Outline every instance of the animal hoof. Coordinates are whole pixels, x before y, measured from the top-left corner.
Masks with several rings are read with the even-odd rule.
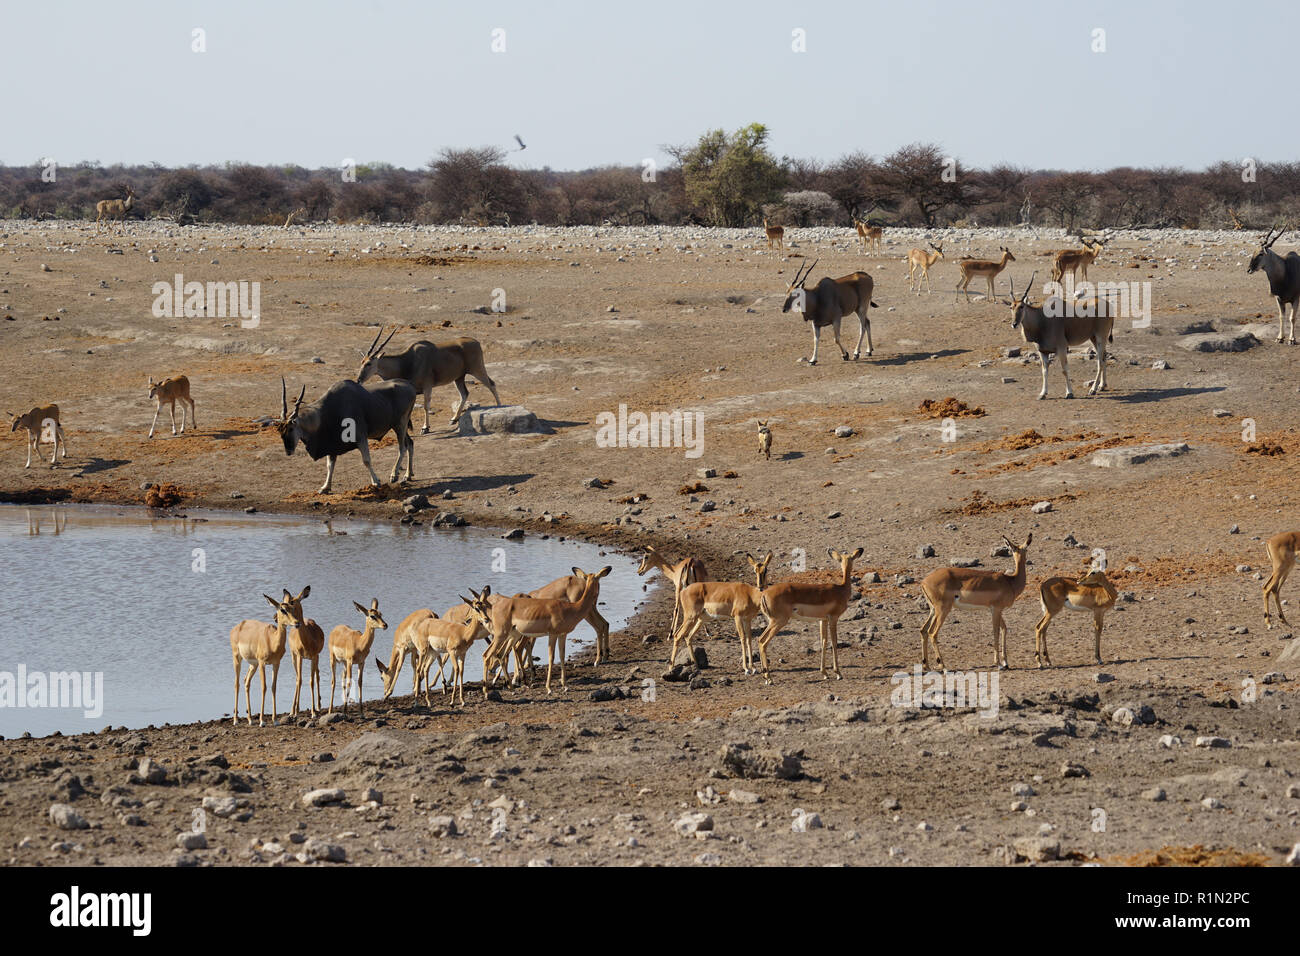
[[[422,427],[421,433],[426,434],[430,432],[430,428],[427,425]]]
[[[811,366],[815,366],[818,362],[814,359],[809,361],[809,365]]]

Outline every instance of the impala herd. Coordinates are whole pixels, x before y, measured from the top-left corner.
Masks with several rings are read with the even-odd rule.
[[[375,656],[386,699],[392,695],[405,660],[411,659],[413,696],[430,705],[430,685],[439,678],[453,705],[464,705],[464,666],[470,646],[483,639],[483,692],[503,677],[513,686],[536,677],[532,646],[543,635],[549,643],[545,688],[550,694],[557,648],[560,688],[566,688],[566,638],[584,620],[596,632],[594,667],[610,660],[609,624],[597,608],[601,581],[612,569],[588,572],[576,567],[568,574],[528,593],[506,595],[475,589],[441,616],[426,607],[410,613],[398,623],[387,663]],[[400,446],[394,481],[404,454],[411,477],[411,416],[420,394],[425,402],[424,432],[430,431],[430,393],[434,387],[455,382],[461,395],[453,425],[467,404],[466,375],[474,376],[500,401],[477,340],[465,338],[437,345],[423,340],[390,357],[382,329],[368,348],[356,379],[338,382],[315,404],[304,408],[305,386],[291,413],[283,380],[281,417],[274,421],[289,455],[301,441],[313,458],[329,457],[324,493],[329,491],[336,456],[356,447],[376,484],[367,442],[392,430]],[[742,672],[772,682],[769,645],[790,620],[816,621],[821,634],[821,678],[842,678],[838,658],[838,623],[855,597],[853,566],[864,550],[827,552],[839,568],[833,580],[766,581],[773,554],[746,558],[756,582],[714,581],[702,561],[690,555],[674,563],[653,546],[646,546],[637,574],[658,569],[674,587],[669,666],[675,666],[681,644],[694,659],[693,640],[709,620],[732,620],[739,638]],[[262,595],[275,611],[272,623],[244,619],[230,630],[235,682],[234,722],[238,722],[240,677],[244,667],[245,716],[251,725],[251,685],[254,669],[261,678],[260,726],[265,720],[266,668],[271,668],[272,719],[277,721],[276,692],[280,662],[288,648],[296,672],[291,718],[299,713],[304,664],[308,664],[308,708],[313,716],[323,708],[318,666],[323,652],[331,672],[330,714],[333,710],[339,664],[343,667],[342,707],[345,713],[355,677],[357,708],[363,714],[363,677],[378,630],[389,629],[377,599],[352,605],[365,621],[362,630],[340,623],[328,633],[303,613],[310,586],[295,595],[285,588],[280,598]],[[1006,613],[1025,590],[1030,533],[1020,545],[1004,537],[1015,565],[1010,573],[959,567],[936,568],[920,584],[929,611],[921,630],[921,665],[945,668],[936,638],[956,604],[990,609],[994,668],[1008,668]],[[1069,347],[1092,343],[1098,366],[1088,389],[1094,395],[1105,387],[1106,344],[1113,339],[1114,316],[1101,299],[1067,317],[1028,303],[1029,288],[1017,299],[1011,282],[1012,325],[1039,353],[1046,396],[1048,360],[1057,356],[1071,398],[1067,361]],[[806,286],[816,260],[788,283],[782,312],[798,311],[813,324],[814,346],[809,365],[817,365],[820,329],[830,325],[843,360],[850,357],[840,340],[841,319],[855,313],[861,330],[852,358],[873,354],[869,316],[875,281],[864,271]],[[1093,663],[1102,663],[1101,638],[1105,615],[1119,595],[1102,568],[1077,577],[1051,576],[1038,585],[1042,616],[1034,629],[1037,667],[1051,666],[1045,635],[1051,622],[1063,609],[1092,613],[1094,630]],[[1277,236],[1270,229],[1247,271],[1265,270],[1279,309],[1279,342],[1286,310],[1300,306],[1300,255],[1279,256],[1270,250]],[[1300,532],[1276,534],[1266,542],[1273,571],[1263,588],[1266,627],[1272,628],[1271,608],[1285,624],[1279,592],[1296,561]],[[11,417],[11,431],[27,430],[28,462],[41,441],[54,445],[50,465],[67,449],[58,406],[51,403]],[[180,433],[196,427],[189,378],[179,375],[147,384],[155,409],[148,435],[152,439],[162,407],[167,404],[176,436],[175,405],[182,403]],[[1110,235],[1083,238],[1083,249],[1057,251],[1053,258],[1052,281],[1088,275]],[[958,289],[969,299],[969,281],[983,277],[990,301],[996,296],[995,279],[1016,258],[1001,246],[999,259],[960,258]],[[913,247],[906,256],[911,292],[930,291],[930,269],[944,257],[943,244],[929,243],[929,251]],[[853,220],[862,250],[880,250],[884,228]],[[100,219],[123,218],[134,197],[100,204]],[[759,453],[770,459],[773,434],[766,421],[759,421]],[[763,220],[768,244],[784,249],[785,229]],[[340,441],[335,424],[355,419],[363,425],[358,436]],[[754,658],[753,622],[760,614],[767,620],[757,639],[758,663]]]

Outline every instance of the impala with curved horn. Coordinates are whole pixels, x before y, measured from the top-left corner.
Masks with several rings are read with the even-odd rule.
[[[382,326],[366,353],[356,381],[363,384],[372,375],[386,380],[403,379],[411,383],[423,398],[425,417],[422,433],[428,433],[431,395],[434,388],[455,382],[460,395],[460,402],[451,421],[452,426],[457,424],[468,402],[468,392],[465,382],[466,375],[471,375],[490,390],[497,404],[501,403],[495,384],[486,371],[481,344],[475,339],[464,336],[438,345],[423,339],[415,342],[399,353],[388,355],[383,351],[396,332],[396,328],[380,343],[384,330]]]
[[[1283,339],[1283,327],[1288,305],[1290,308],[1290,323],[1288,344],[1296,344],[1294,329],[1297,309],[1300,305],[1300,257],[1294,250],[1283,257],[1272,251],[1270,246],[1288,230],[1283,229],[1274,235],[1271,227],[1261,241],[1260,248],[1250,261],[1247,272],[1251,274],[1262,269],[1268,279],[1271,293],[1275,299],[1279,314],[1279,331],[1276,341],[1281,343]]]
[[[316,402],[304,408],[305,384],[291,414],[287,404],[287,385],[282,377],[282,416],[276,423],[287,455],[292,456],[299,442],[303,443],[312,460],[327,457],[326,478],[318,493],[330,494],[336,459],[352,449],[358,450],[375,486],[382,483],[371,466],[368,440],[382,438],[391,430],[397,438],[399,454],[389,481],[395,482],[404,456],[406,460],[405,482],[413,477],[413,442],[410,419],[416,398],[415,388],[407,381],[398,379],[364,386],[349,380],[337,382]]]
[[[860,334],[853,356],[854,361],[860,357],[862,340],[866,337],[869,357],[873,352],[870,330],[869,308],[878,307],[871,299],[874,283],[873,277],[864,272],[857,272],[835,279],[823,276],[812,290],[805,289],[806,280],[819,260],[814,260],[805,273],[801,265],[787,290],[781,312],[787,313],[793,308],[802,313],[804,320],[813,322],[814,348],[809,364],[817,365],[820,331],[827,326],[832,326],[835,342],[846,362],[850,357],[840,341],[841,320],[845,315],[855,314],[859,317]]]

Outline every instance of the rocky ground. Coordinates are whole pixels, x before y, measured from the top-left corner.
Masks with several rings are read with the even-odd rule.
[[[791,230],[787,252],[767,251],[756,232],[680,229],[187,228],[132,222],[123,236],[97,237],[87,225],[0,223],[0,402],[7,411],[57,401],[70,442],[67,460],[26,469],[19,434],[0,442],[0,501],[144,503],[144,484],[174,484],[181,508],[204,506],[431,521],[436,509],[405,516],[400,501],[417,492],[475,524],[589,537],[632,553],[652,541],[674,557],[697,554],[719,578],[747,572],[741,552],[776,552],[771,579],[827,572],[826,548],[865,548],[840,634],[843,681],[820,680],[815,630],[793,625],[774,641],[773,684],[742,674],[730,625],[713,624],[706,668],[665,681],[667,602],[662,594],[613,639],[614,663],[571,668],[567,690],[504,690],[492,701],[471,687],[464,710],[397,699],[335,723],[250,727],[218,722],[0,742],[0,843],[13,863],[457,862],[648,863],[1283,863],[1298,840],[1296,662],[1289,628],[1264,629],[1259,606],[1267,536],[1292,527],[1295,401],[1292,347],[1277,344],[1265,279],[1245,274],[1250,238],[1234,233],[1157,232],[1116,236],[1090,277],[1150,283],[1151,327],[1117,323],[1107,393],[1085,397],[1092,364],[1076,353],[1070,402],[1053,367],[1049,401],[1034,402],[1041,380],[1002,304],[954,296],[956,255],[1012,248],[1016,288],[1045,279],[1061,236],[1004,230],[945,234],[931,296],[909,294],[901,258],[922,233],[890,232],[883,257],[862,256],[848,230]],[[324,465],[286,455],[262,419],[278,412],[280,375],[314,395],[354,371],[380,323],[400,325],[395,343],[469,333],[480,340],[504,401],[533,411],[543,432],[464,435],[446,425],[453,390],[436,392],[432,433],[417,438],[414,483],[370,492],[356,456],[340,462],[334,496],[315,496]],[[1005,569],[1000,539],[1032,533],[1028,589],[1008,615],[1010,668],[998,674],[997,711],[891,706],[891,695],[919,657],[920,578],[955,561]],[[828,332],[814,368],[807,327],[780,309],[784,284],[806,255],[820,259],[817,274],[867,270],[875,279],[872,357],[841,362]],[[1032,668],[1038,581],[1104,559],[1124,599],[1109,616],[1098,667],[1085,617],[1067,614],[1051,626],[1052,669]],[[261,281],[261,320],[154,317],[153,282]],[[698,410],[705,425],[703,449],[606,447],[596,441],[598,415]],[[145,378],[184,372],[192,379],[199,429],[149,439]],[[989,622],[983,610],[957,610],[939,635],[949,666],[989,674]],[[1111,468],[1094,465],[1098,453],[1157,443],[1181,453]],[[757,455],[758,420],[772,423],[772,460]],[[376,450],[376,470],[391,468],[392,443]]]

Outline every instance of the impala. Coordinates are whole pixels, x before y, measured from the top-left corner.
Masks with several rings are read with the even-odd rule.
[[[253,620],[243,620],[231,629],[230,638],[235,680],[235,702],[232,722],[237,725],[238,717],[238,695],[242,665],[246,660],[250,665],[244,682],[247,722],[251,726],[251,711],[250,688],[254,669],[260,674],[262,695],[259,713],[259,727],[264,725],[266,682],[265,669],[268,662],[273,668],[272,686],[273,723],[277,721],[276,698],[278,671],[286,646],[286,629],[291,626],[303,627],[300,607],[296,607],[290,600],[279,601],[263,593],[264,599],[276,609],[274,624]]]
[[[1046,639],[1046,633],[1051,620],[1064,609],[1092,612],[1094,623],[1094,659],[1097,664],[1102,664],[1101,639],[1105,613],[1116,603],[1118,593],[1103,571],[1096,568],[1079,579],[1060,576],[1048,578],[1040,586],[1040,598],[1043,614],[1035,629],[1035,657],[1038,667],[1051,666]]]
[[[559,646],[561,667],[560,684],[562,689],[567,689],[565,667],[565,644],[567,636],[589,613],[598,593],[598,580],[613,570],[607,566],[592,574],[573,567],[573,574],[583,579],[584,585],[578,601],[572,602],[559,598],[550,599],[527,597],[501,598],[494,602],[490,600],[490,585],[481,594],[470,590],[474,597],[472,605],[481,623],[492,633],[492,646],[489,651],[495,656],[506,651],[514,632],[526,639],[547,635],[549,644],[546,689],[551,694],[551,683],[556,647]]]
[[[865,252],[869,242],[873,252],[879,253],[883,236],[883,228],[879,226],[871,226],[855,218],[854,223],[862,247]]]
[[[1105,240],[1096,238],[1087,238],[1080,236],[1085,248],[1081,250],[1061,250],[1055,255],[1052,273],[1053,282],[1060,282],[1066,273],[1070,274],[1073,284],[1077,273],[1082,275],[1082,281],[1087,282],[1088,268],[1096,259],[1102,250]]]
[[[674,607],[669,632],[676,632],[680,614],[680,595],[682,588],[691,583],[709,580],[707,570],[702,562],[692,557],[684,559],[676,564],[670,564],[653,545],[646,545],[646,552],[641,561],[637,571],[637,575],[643,575],[657,567],[674,585]]]
[[[426,669],[422,666],[428,645],[422,646],[415,631],[415,625],[426,619],[438,617],[432,610],[425,608],[414,611],[406,616],[395,629],[393,644],[387,668],[378,658],[374,658],[383,678],[383,698],[388,699],[394,690],[397,677],[407,657],[412,658],[413,678],[413,698],[419,695],[420,687]],[[425,703],[429,705],[427,684],[425,690]]]
[[[919,248],[912,248],[909,252],[907,258],[910,289],[919,295],[921,282],[923,279],[927,292],[931,291],[928,275],[929,268],[936,262],[944,258],[942,245],[928,244],[933,251],[933,255]],[[920,278],[915,277],[919,267],[920,273]]]
[[[874,284],[873,278],[865,272],[857,272],[835,279],[823,277],[811,291],[805,288],[806,281],[818,259],[804,273],[801,266],[788,288],[782,309],[783,314],[795,308],[802,313],[804,320],[813,323],[814,349],[809,364],[816,366],[821,328],[832,326],[836,345],[841,352],[842,359],[847,361],[849,357],[840,340],[841,319],[855,313],[859,319],[860,334],[853,356],[855,361],[860,357],[863,338],[868,342],[867,356],[873,353],[868,309],[879,306],[871,300]]]
[[[833,670],[836,680],[841,679],[838,663],[838,622],[852,597],[851,573],[853,562],[863,554],[863,549],[859,548],[850,554],[828,549],[828,554],[841,565],[841,580],[839,584],[786,581],[768,587],[761,592],[761,610],[769,622],[759,639],[759,652],[766,684],[772,683],[766,649],[771,640],[791,618],[818,621],[821,640],[821,672],[823,679],[827,679],[826,654],[828,643],[832,652]]]
[[[429,683],[428,671],[435,657],[441,663],[445,657],[450,657],[452,674],[452,703],[456,701],[458,694],[460,704],[464,706],[463,682],[465,658],[470,647],[477,638],[481,621],[460,622],[444,618],[428,617],[416,622],[413,626],[417,641],[423,643],[426,648],[423,658],[417,661],[417,666],[424,670],[426,705]]]
[[[28,435],[26,468],[30,468],[33,449],[39,454],[39,442],[48,441],[54,445],[50,462],[54,466],[62,445],[62,457],[66,458],[66,442],[65,435],[60,423],[60,412],[57,404],[35,407],[23,415],[10,414],[11,420],[11,433],[21,428],[26,429]]]
[[[768,247],[771,248],[775,242],[779,248],[784,249],[784,228],[780,226],[773,226],[769,225],[768,220],[764,217],[763,224],[767,239]]]
[[[294,626],[288,632],[288,645],[295,672],[295,690],[290,717],[296,717],[300,710],[299,704],[304,660],[310,659],[310,671],[308,679],[309,703],[312,717],[316,716],[321,704],[319,668],[319,656],[325,645],[325,635],[316,621],[303,617],[302,601],[309,596],[311,588],[307,585],[295,598],[286,588],[283,592],[283,600],[292,604],[296,618],[304,622]]]
[[[922,627],[922,666],[929,671],[929,647],[933,646],[937,666],[946,671],[937,642],[937,635],[955,603],[986,607],[991,610],[993,625],[994,668],[1007,668],[1005,611],[1010,608],[1026,587],[1026,552],[1033,539],[1030,532],[1023,545],[1017,546],[1008,538],[1002,536],[1014,554],[1014,571],[1009,574],[981,569],[949,567],[938,568],[924,578],[921,585],[923,594],[929,605],[929,613]]]
[[[338,664],[342,664],[344,668],[343,681],[343,711],[345,715],[353,667],[357,668],[358,705],[360,714],[364,718],[363,693],[364,664],[373,642],[376,627],[386,630],[388,626],[381,615],[375,597],[369,608],[353,601],[354,607],[366,617],[364,631],[358,631],[345,625],[338,625],[331,632],[329,638],[329,660],[331,668],[331,699],[328,713],[332,713]]]
[[[1300,532],[1281,532],[1270,537],[1266,543],[1267,551],[1272,563],[1272,573],[1263,587],[1266,627],[1272,629],[1269,598],[1271,594],[1277,607],[1278,618],[1283,624],[1287,624],[1280,599],[1280,589],[1296,563],[1296,552],[1300,542]]]
[[[681,593],[682,624],[674,634],[669,663],[670,668],[675,664],[679,643],[684,640],[689,659],[694,659],[691,639],[706,620],[733,619],[741,645],[743,674],[755,673],[752,662],[751,628],[754,617],[761,612],[762,591],[766,586],[766,573],[774,553],[770,552],[759,562],[748,555],[744,557],[756,574],[756,587],[739,582],[698,582],[687,586]]]
[[[971,280],[977,276],[985,278],[988,284],[988,293],[986,298],[991,299],[995,296],[995,279],[1006,267],[1009,262],[1016,261],[1014,256],[1004,247],[998,247],[1003,255],[997,260],[984,260],[966,257],[958,261],[961,278],[958,289],[964,292],[968,302],[969,296],[968,286]]]
[[[181,375],[155,383],[150,376],[148,383],[148,397],[155,402],[155,413],[148,435],[149,439],[154,436],[157,420],[163,404],[169,404],[173,435],[177,434],[175,418],[175,407],[178,400],[182,403],[182,418],[180,432],[184,433],[187,405],[189,412],[191,429],[196,428],[195,404],[190,394],[190,384],[186,375]]]

